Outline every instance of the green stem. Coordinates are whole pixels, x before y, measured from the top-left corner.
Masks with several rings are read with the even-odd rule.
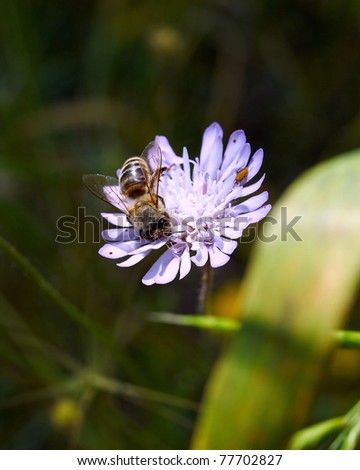
[[[90,371],[86,373],[85,378],[92,386],[98,389],[106,391],[113,394],[117,394],[143,400],[156,401],[165,405],[174,406],[189,410],[198,411],[199,406],[198,403],[186,399],[143,387],[124,382],[97,374]]]
[[[194,327],[214,331],[227,331],[232,332],[240,329],[240,322],[236,319],[204,315],[189,315],[175,314],[164,312],[156,312],[151,314],[150,321],[175,325],[190,327]]]
[[[346,422],[346,426],[332,443],[329,448],[333,450],[342,449],[352,450],[356,447],[360,439],[360,401],[358,401],[353,408],[351,408],[344,418]]]
[[[350,331],[338,330],[333,333],[333,335],[336,341],[337,346],[345,348],[360,348],[360,332],[356,331]]]
[[[337,431],[341,431],[346,425],[346,420],[344,416],[336,417],[313,425],[299,431],[295,433],[292,437],[290,441],[289,448],[293,450],[307,449],[311,449],[315,448],[329,435]]]
[[[212,270],[211,265],[209,259],[204,267],[203,275],[202,275],[200,291],[199,296],[198,313],[204,315],[208,312],[209,306],[209,298],[211,289],[212,281]]]

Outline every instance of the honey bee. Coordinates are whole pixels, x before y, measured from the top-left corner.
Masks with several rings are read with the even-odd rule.
[[[158,144],[154,141],[149,143],[140,156],[132,157],[126,160],[118,176],[118,180],[112,177],[96,174],[83,175],[83,182],[89,190],[102,200],[121,210],[127,217],[141,238],[150,242],[165,238],[171,235],[172,229],[170,217],[166,210],[165,203],[162,197],[158,195],[160,177],[166,169],[162,168],[162,153]]]

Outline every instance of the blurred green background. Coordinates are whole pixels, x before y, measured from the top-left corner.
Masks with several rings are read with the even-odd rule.
[[[203,129],[216,120],[223,126],[226,137],[235,129],[243,128],[254,151],[261,146],[265,151],[266,188],[270,193],[270,202],[275,203],[286,187],[305,170],[340,153],[360,146],[360,3],[349,1],[224,0],[167,2],[107,0],[81,2],[32,0],[1,0],[0,13],[0,235],[17,247],[71,306],[53,298],[5,252],[0,250],[0,439],[2,449],[56,448],[179,449],[189,447],[203,390],[216,358],[228,340],[228,336],[147,321],[152,311],[195,313],[201,273],[194,267],[188,277],[165,286],[144,287],[140,280],[156,258],[149,257],[134,267],[121,269],[96,254],[101,242],[94,243],[91,227],[80,220],[80,231],[84,230],[85,243],[56,244],[57,220],[64,215],[77,216],[78,206],[86,206],[86,215],[96,215],[109,209],[85,190],[80,179],[84,173],[114,174],[128,156],[139,153],[156,134],[166,135],[177,153],[186,145],[192,157],[199,153]],[[359,355],[353,351],[340,351],[329,358],[313,412],[307,423],[345,413],[359,397]],[[245,243],[238,248],[227,265],[215,272],[213,313],[229,314],[253,246]],[[353,314],[351,328],[359,328],[359,322]],[[79,312],[80,321],[75,321],[72,308]]]

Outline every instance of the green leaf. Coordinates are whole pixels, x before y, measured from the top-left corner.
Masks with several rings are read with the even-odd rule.
[[[290,447],[293,449],[310,449],[319,446],[326,437],[338,431],[338,434],[331,444],[329,449],[346,450],[350,450],[355,449],[360,439],[360,400],[345,416],[333,418],[316,424],[295,433],[290,442]]]
[[[329,449],[338,449],[351,450],[355,449],[357,445],[360,441],[360,401],[344,416],[344,422],[347,424],[344,428],[332,443]]]
[[[346,424],[346,419],[343,417],[336,417],[316,424],[307,428],[302,430],[295,433],[291,440],[289,445],[291,449],[310,449],[314,448],[319,445],[324,438],[331,434],[344,428]]]
[[[264,237],[276,236],[276,241],[258,243],[243,284],[242,328],[236,334],[215,368],[206,388],[204,403],[193,437],[193,447],[199,449],[231,449],[282,448],[286,446],[291,435],[305,425],[313,395],[325,357],[333,343],[332,330],[339,328],[345,321],[355,295],[360,271],[360,151],[356,151],[319,165],[295,181],[270,213],[272,223],[265,224]],[[298,216],[302,217],[294,227],[302,242],[288,234],[286,241],[284,226]]]

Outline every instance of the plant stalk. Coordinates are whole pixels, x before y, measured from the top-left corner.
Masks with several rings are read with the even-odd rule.
[[[209,259],[204,267],[201,282],[200,292],[199,294],[198,313],[204,315],[209,313],[209,301],[213,278],[213,274],[211,266]]]

